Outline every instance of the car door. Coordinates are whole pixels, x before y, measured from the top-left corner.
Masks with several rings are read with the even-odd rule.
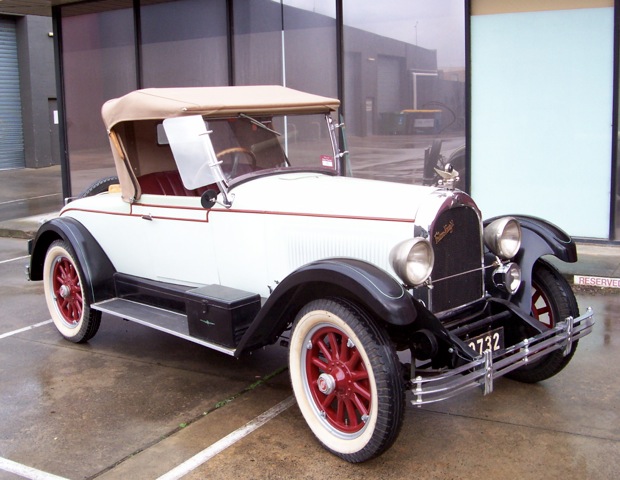
[[[201,206],[199,197],[186,197],[148,194],[142,196],[139,201],[132,205],[130,218],[131,230],[134,234],[126,251],[132,257],[125,260],[126,273],[162,281],[187,285],[198,285],[219,283],[212,230],[208,220],[208,211]]]

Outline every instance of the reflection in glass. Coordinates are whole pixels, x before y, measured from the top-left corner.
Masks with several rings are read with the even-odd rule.
[[[617,153],[616,169],[615,176],[615,223],[615,230],[612,234],[614,240],[620,240],[620,149]],[[620,141],[617,147],[620,148]],[[620,132],[618,135],[620,139]]]
[[[119,0],[114,2],[92,2],[61,6],[61,12],[66,112],[73,192],[79,192],[87,181],[114,173],[108,152],[109,146],[100,118],[100,108],[105,101],[137,88],[137,72],[139,67],[143,87],[159,86],[226,85],[230,76],[235,85],[279,84],[334,98],[338,93],[336,0],[217,0],[139,1],[141,45],[135,46],[133,0]],[[344,110],[354,175],[402,182],[422,183],[435,181],[424,169],[424,158],[439,165],[450,160],[465,178],[465,154],[451,160],[450,154],[465,144],[465,91],[464,2],[460,0],[384,0],[343,0],[344,68]],[[232,38],[227,38],[227,4],[231,7]],[[232,46],[232,71],[228,71],[228,46]],[[143,64],[136,66],[136,46]],[[86,169],[98,170],[88,175],[81,174]]]
[[[236,85],[277,84],[316,94],[337,97],[337,71],[335,2],[331,0],[318,0],[311,2],[303,0],[233,0],[234,32],[234,76]],[[329,138],[323,122],[306,119],[285,120],[280,126],[285,138],[292,139],[285,148],[295,150],[295,158],[319,158],[315,154],[316,141]],[[308,141],[308,135],[314,136],[314,141]]]
[[[145,1],[141,2],[140,18],[141,22],[141,41],[142,79],[144,87],[226,86],[228,82],[228,64],[226,6],[226,0],[220,0],[205,2],[201,0],[181,0],[177,1],[145,5]]]
[[[284,84],[288,87],[316,94],[337,98],[337,51],[335,5],[334,0],[282,0],[283,22],[283,42],[285,73]],[[316,116],[287,117],[286,124],[279,127],[287,140],[285,145],[287,154],[293,160],[292,165],[321,166],[318,162],[322,159],[323,167],[335,168],[335,162],[329,148],[329,134],[325,120]]]
[[[439,166],[450,161],[461,174],[460,188],[466,189],[466,166],[463,146],[465,142],[465,13],[463,0],[418,0],[414,2],[406,0],[389,0],[381,2],[362,0],[343,2],[344,14],[345,115],[353,175],[362,177],[409,183],[431,183],[435,181],[432,168],[425,169],[425,158]]]
[[[304,0],[284,0],[283,16],[285,63],[285,84],[289,87],[316,94],[333,97],[337,97],[337,44],[336,35],[335,4],[334,0],[318,0],[311,2]]]
[[[66,122],[72,193],[76,195],[93,182],[103,177],[116,174],[106,133],[101,118],[101,107],[106,100],[120,96],[136,88],[136,78],[133,12],[131,8],[132,2],[128,0],[126,8],[105,11],[105,4],[97,7],[104,11],[84,13],[79,8],[87,8],[81,5],[62,8],[62,56],[64,75]],[[97,8],[91,4],[89,12]],[[114,2],[117,7],[124,2]]]
[[[283,85],[282,32],[282,8],[280,2],[274,2],[270,0],[233,0],[234,48],[233,56],[234,60],[234,79],[235,85]]]

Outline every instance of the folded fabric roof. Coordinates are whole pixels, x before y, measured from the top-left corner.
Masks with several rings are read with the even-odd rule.
[[[110,131],[116,124],[126,121],[161,119],[178,116],[199,114],[208,117],[233,116],[242,113],[250,115],[308,113],[326,113],[336,110],[340,104],[339,100],[303,92],[285,87],[272,85],[261,85],[258,86],[208,87],[151,88],[133,91],[121,97],[107,101],[102,108],[102,115],[106,128]]]

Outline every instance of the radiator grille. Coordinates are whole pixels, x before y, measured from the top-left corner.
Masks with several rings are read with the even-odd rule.
[[[431,308],[433,312],[442,312],[473,301],[482,297],[483,293],[482,249],[480,224],[477,214],[471,207],[459,206],[442,212],[438,217],[430,234],[435,256],[435,262],[432,276],[433,288],[431,292]]]

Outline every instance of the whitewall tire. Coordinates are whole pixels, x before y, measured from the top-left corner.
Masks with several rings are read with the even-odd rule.
[[[307,423],[317,438],[329,451],[350,462],[362,462],[381,454],[392,445],[399,432],[404,412],[404,385],[399,361],[386,333],[351,305],[330,299],[320,299],[309,303],[298,314],[294,324],[290,345],[289,366],[292,385],[299,408]]]
[[[92,301],[92,296],[85,286],[83,273],[72,248],[66,241],[56,240],[50,246],[46,254],[43,272],[43,279],[45,296],[48,308],[55,326],[65,338],[75,343],[85,342],[95,335],[100,325],[101,312],[95,311],[90,308]]]

